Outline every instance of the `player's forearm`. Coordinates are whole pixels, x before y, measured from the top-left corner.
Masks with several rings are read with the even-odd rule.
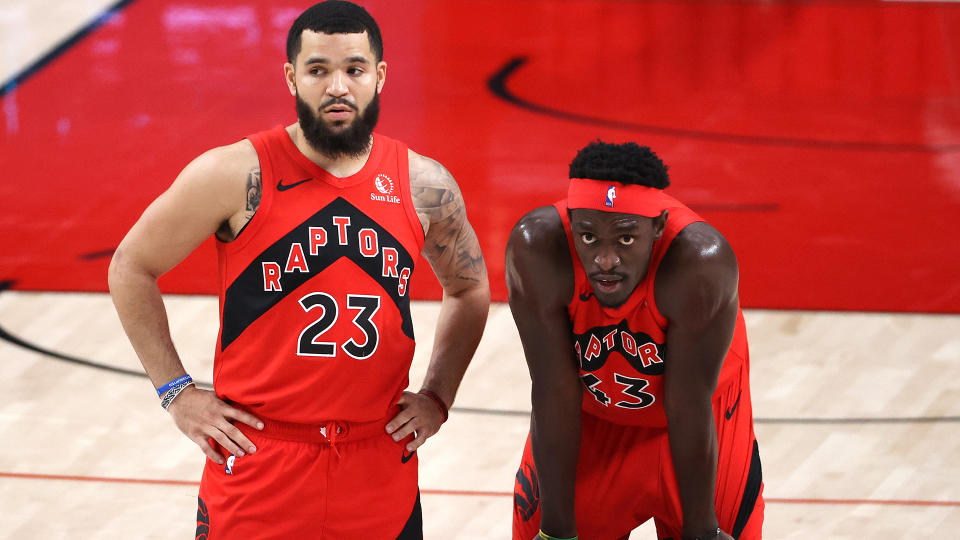
[[[489,288],[485,282],[480,286],[474,287],[454,295],[444,294],[441,307],[430,364],[423,382],[423,388],[436,392],[448,406],[452,406],[459,385],[480,341],[488,314],[490,301]]]
[[[578,533],[575,512],[575,482],[581,435],[581,402],[575,392],[565,392],[555,384],[538,384],[534,382],[532,394],[533,415],[532,424],[532,451],[537,470],[538,485],[541,498],[541,517],[540,528],[549,535],[565,538],[573,537]]]
[[[710,399],[687,395],[683,404],[666,406],[670,447],[683,513],[683,536],[693,536],[717,529],[717,521],[714,504],[717,463],[717,442],[716,431]]]
[[[184,374],[185,371],[173,345],[169,330],[166,312],[155,277],[125,260],[122,254],[119,250],[110,266],[108,280],[111,296],[124,329],[143,366],[156,388]]]

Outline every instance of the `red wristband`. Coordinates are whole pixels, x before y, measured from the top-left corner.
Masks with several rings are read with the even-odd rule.
[[[421,389],[418,393],[427,397],[434,401],[436,405],[440,408],[443,418],[443,422],[447,421],[449,412],[447,407],[443,400],[434,392],[430,390]]]

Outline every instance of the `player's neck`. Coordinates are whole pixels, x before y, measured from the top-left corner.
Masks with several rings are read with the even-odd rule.
[[[288,128],[291,138],[298,149],[303,155],[335,177],[344,178],[355,174],[361,170],[369,158],[373,147],[373,137],[371,133],[370,143],[362,154],[358,156],[341,156],[333,158],[317,150],[307,141],[299,124],[295,123],[291,126],[292,130]]]

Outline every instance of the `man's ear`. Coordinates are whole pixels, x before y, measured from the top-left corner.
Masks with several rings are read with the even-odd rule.
[[[663,233],[668,216],[668,210],[664,209],[658,217],[654,218],[654,240],[659,240]]]
[[[387,63],[384,61],[380,61],[377,65],[377,91],[378,95],[381,92],[385,82],[387,70]]]
[[[296,96],[297,92],[295,76],[295,70],[294,65],[288,62],[283,65],[284,74],[284,78],[289,90],[292,96]]]

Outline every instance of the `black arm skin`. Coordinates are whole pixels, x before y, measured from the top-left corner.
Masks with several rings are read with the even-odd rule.
[[[722,235],[706,223],[693,223],[678,234],[659,267],[654,291],[658,308],[668,320],[667,348],[670,352],[666,365],[664,405],[668,421],[668,432],[684,517],[683,536],[695,536],[717,529],[714,503],[717,460],[717,442],[712,405],[712,397],[724,358],[732,339],[738,310],[738,268],[734,253]],[[573,272],[570,252],[560,217],[553,207],[541,207],[524,216],[512,230],[507,246],[506,273],[511,309],[518,328],[533,383],[532,443],[541,495],[541,529],[552,536],[569,537],[577,533],[574,508],[575,480],[581,433],[580,416],[582,390],[572,344],[570,323],[566,308],[573,294]]]
[[[573,537],[577,529],[574,507],[575,481],[581,434],[581,409],[582,389],[571,336],[571,326],[566,307],[572,297],[574,278],[570,252],[560,217],[554,207],[541,207],[530,212],[520,220],[511,232],[506,249],[506,275],[510,307],[519,332],[532,381],[532,410],[531,427],[532,447],[541,496],[541,529],[548,534],[558,537]]]
[[[716,530],[717,526],[714,503],[718,447],[712,404],[712,397],[724,359],[733,337],[738,311],[738,268],[736,258],[730,246],[718,231],[706,223],[694,223],[683,229],[673,241],[659,268],[655,284],[655,298],[658,309],[668,319],[667,340],[669,359],[665,364],[665,387],[664,406],[668,422],[669,441],[683,510],[683,537],[692,537]]]

